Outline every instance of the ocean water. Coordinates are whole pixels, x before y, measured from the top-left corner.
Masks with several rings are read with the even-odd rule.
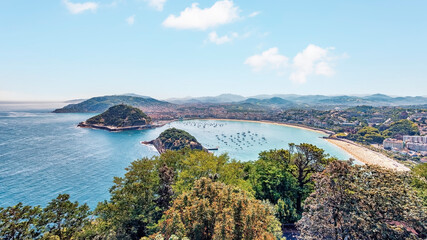
[[[97,202],[109,199],[109,192],[114,176],[124,176],[125,168],[135,159],[157,155],[157,151],[152,147],[140,144],[140,142],[154,139],[164,130],[171,127],[179,128],[187,131],[196,137],[201,144],[208,148],[219,147],[215,154],[228,153],[231,158],[245,161],[257,159],[258,153],[264,150],[287,147],[289,142],[300,143],[305,142],[314,144],[324,149],[328,153],[341,159],[348,159],[350,155],[321,138],[323,134],[306,130],[269,124],[246,122],[204,120],[179,121],[168,124],[160,128],[140,131],[112,132],[101,130],[79,128],[75,125],[95,114],[57,114],[35,111],[21,111],[17,112],[5,111],[0,113],[0,206],[4,207],[14,205],[19,202],[34,205],[44,205],[61,193],[69,193],[73,201],[77,200],[81,203],[86,203],[92,208],[96,207]]]

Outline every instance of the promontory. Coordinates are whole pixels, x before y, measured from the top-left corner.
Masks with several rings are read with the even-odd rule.
[[[107,110],[100,114],[90,118],[85,121],[78,124],[79,127],[85,127],[92,128],[103,129],[111,131],[134,130],[145,129],[157,127],[159,126],[152,124],[152,119],[142,111],[140,109],[127,105],[123,104],[119,104],[111,107]]]
[[[196,138],[187,132],[186,131],[174,128],[169,128],[161,133],[158,138],[151,141],[145,142],[145,141],[140,143],[145,144],[152,144],[157,149],[160,154],[165,152],[168,150],[179,150],[187,147],[191,149],[196,149],[206,151],[208,150],[202,146],[196,139]]]

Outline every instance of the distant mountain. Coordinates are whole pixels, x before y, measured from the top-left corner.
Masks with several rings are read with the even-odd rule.
[[[180,98],[168,99],[167,101],[178,104],[195,103],[226,103],[239,102],[244,100],[247,98],[242,96],[233,94],[220,94],[222,95],[214,96],[203,97],[189,98]]]
[[[239,103],[249,103],[255,105],[259,105],[273,107],[289,107],[297,105],[293,102],[279,97],[272,97],[274,98],[264,99],[250,98],[245,100]]]
[[[135,107],[171,107],[173,104],[164,101],[160,101],[149,97],[145,98],[140,97],[117,95],[110,96],[106,96],[98,97],[91,98],[80,103],[74,104],[70,104],[62,108],[52,111],[55,113],[71,113],[102,112],[115,105],[122,104],[129,105]]]
[[[392,97],[387,95],[381,94],[376,94],[364,96],[350,96],[346,95],[338,96],[312,95],[305,95],[283,94],[277,94],[273,95],[259,95],[249,98],[253,100],[253,98],[262,100],[266,99],[270,99],[273,97],[278,97],[290,101],[299,106],[313,107],[320,106],[340,106],[345,107],[362,105],[377,106],[397,106],[414,105],[418,105],[427,104],[427,97],[418,96],[416,97],[406,96],[408,97]]]

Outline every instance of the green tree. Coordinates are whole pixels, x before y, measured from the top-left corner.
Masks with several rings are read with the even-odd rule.
[[[276,213],[278,218],[282,224],[294,222],[298,220],[298,216],[296,213],[296,198],[298,190],[298,187],[296,179],[291,173],[290,162],[290,151],[281,149],[279,150],[272,150],[261,152],[257,161],[246,164],[247,177],[255,192],[255,198],[263,200],[267,200],[273,204],[276,204],[277,211]]]
[[[422,163],[417,165],[412,169],[413,176],[412,185],[417,191],[419,196],[419,197],[423,199],[424,205],[427,206],[427,163]]]
[[[110,200],[99,203],[95,211],[99,219],[97,224],[100,236],[105,237],[109,235],[114,235],[118,239],[140,239],[141,237],[149,235],[156,224],[156,218],[161,210],[155,207],[156,193],[158,192],[159,176],[157,169],[155,167],[156,162],[148,158],[144,158],[131,163],[130,167],[126,168],[127,171],[124,177],[115,177],[114,184],[110,191],[111,196]]]
[[[55,237],[61,240],[66,240],[71,239],[83,230],[84,225],[89,223],[89,217],[91,213],[88,206],[85,204],[81,205],[77,202],[71,202],[68,194],[60,194],[57,198],[52,200],[43,210],[43,212],[40,218],[39,224],[44,227],[44,238],[51,238]]]
[[[166,239],[173,235],[179,238],[186,236],[191,239],[203,240],[218,239],[275,239],[281,235],[279,224],[277,220],[274,216],[274,209],[270,206],[258,200],[252,198],[246,192],[219,182],[214,182],[208,178],[202,178],[197,180],[193,188],[189,191],[182,194],[175,199],[172,207],[167,211],[159,224],[160,234]]]
[[[39,239],[41,236],[42,230],[39,226],[38,223],[42,209],[38,206],[34,207],[28,206],[24,206],[21,202],[16,205],[11,207],[4,208],[0,208],[0,239],[20,240]]]
[[[289,144],[291,156],[290,162],[292,170],[291,173],[296,179],[299,188],[296,194],[296,205],[297,213],[300,214],[302,213],[302,205],[303,201],[310,193],[312,191],[313,183],[311,179],[312,174],[314,173],[323,171],[330,162],[334,160],[333,158],[328,158],[328,155],[324,153],[324,150],[314,145],[310,144],[304,143],[297,145],[293,143]]]
[[[417,124],[409,120],[405,119],[397,121],[391,124],[390,127],[383,132],[383,135],[394,138],[401,139],[402,139],[403,135],[415,135],[419,134],[419,130]]]
[[[305,211],[302,218],[298,223],[302,239],[334,239],[338,240],[351,239],[425,239],[427,231],[427,212],[421,201],[410,187],[410,178],[408,174],[395,172],[372,166],[351,166],[352,162],[335,161],[330,164],[324,172],[314,175],[316,189],[305,202]]]
[[[174,170],[175,182],[173,188],[176,193],[181,193],[190,189],[193,187],[194,181],[204,177],[216,177],[221,182],[239,187],[246,190],[251,191],[251,185],[243,179],[245,174],[244,169],[244,164],[235,160],[231,160],[227,154],[223,154],[216,156],[208,152],[197,150],[184,149],[179,151],[167,151],[157,158],[158,164],[161,165],[165,164]]]

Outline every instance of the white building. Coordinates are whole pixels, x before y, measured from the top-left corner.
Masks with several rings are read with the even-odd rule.
[[[403,150],[404,146],[403,141],[389,138],[388,138],[383,141],[383,145],[384,149],[394,149]]]

